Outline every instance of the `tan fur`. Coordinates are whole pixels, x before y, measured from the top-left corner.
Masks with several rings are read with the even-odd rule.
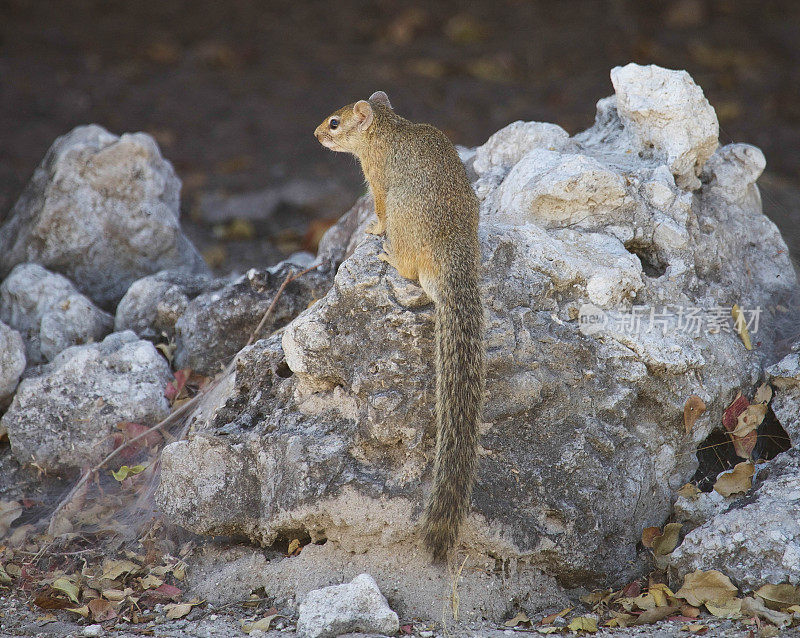
[[[436,559],[444,558],[457,539],[459,527],[468,512],[477,459],[478,429],[484,385],[483,311],[479,289],[478,203],[454,147],[443,133],[430,125],[413,123],[395,114],[385,94],[379,91],[368,100],[345,106],[330,116],[314,131],[319,141],[330,149],[357,155],[374,197],[378,221],[368,232],[387,233],[382,257],[404,277],[417,281],[436,304],[436,348],[437,391],[436,396],[437,439],[433,486],[423,522],[424,540]],[[337,128],[331,128],[332,117],[338,121]]]

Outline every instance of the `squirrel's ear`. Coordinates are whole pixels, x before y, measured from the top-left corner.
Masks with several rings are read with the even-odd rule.
[[[354,113],[358,121],[358,128],[361,133],[367,130],[373,121],[374,117],[372,106],[365,100],[356,102],[353,108]]]
[[[389,99],[387,95],[384,91],[377,91],[370,96],[369,100],[377,103],[382,104],[390,109],[392,109]]]

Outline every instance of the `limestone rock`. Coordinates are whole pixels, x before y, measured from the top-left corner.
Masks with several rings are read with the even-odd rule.
[[[695,190],[700,186],[699,175],[705,162],[714,152],[718,146],[719,125],[715,112],[706,99],[701,88],[697,86],[687,72],[663,69],[654,65],[642,66],[632,63],[622,67],[615,67],[611,72],[611,79],[616,93],[618,114],[623,125],[638,143],[637,151],[662,158],[675,176],[678,186]]]
[[[168,364],[149,342],[139,340],[133,332],[109,334],[101,343],[69,347],[20,383],[11,405],[0,422],[7,429],[14,456],[22,463],[36,462],[43,469],[57,471],[69,468],[78,468],[98,462],[112,449],[112,436],[118,423],[128,421],[152,425],[169,414],[169,405],[164,395],[166,384],[172,377]]]
[[[25,369],[26,364],[25,347],[22,337],[17,331],[0,321],[0,407],[5,405],[16,389],[20,377]]]
[[[112,317],[95,306],[87,297],[80,293],[67,278],[49,271],[37,264],[30,263],[17,265],[0,285],[0,318],[22,334],[25,341],[28,362],[36,364],[51,360],[59,353],[68,347],[100,340],[111,331],[113,321]]]
[[[792,446],[797,447],[800,443],[800,341],[792,347],[792,351],[779,361],[766,369],[767,379],[775,390],[770,406],[776,417],[789,436]]]
[[[297,635],[301,638],[334,638],[340,635],[352,632],[376,633],[386,635],[393,635],[399,631],[399,620],[397,614],[391,610],[385,598],[381,593],[375,580],[368,574],[364,573],[353,579],[350,583],[331,586],[309,592],[305,600],[299,607],[299,618],[297,624]]]
[[[117,307],[114,325],[115,331],[132,330],[142,338],[154,341],[162,339],[173,340],[175,335],[175,324],[185,311],[191,301],[199,295],[217,290],[228,283],[222,279],[214,279],[209,276],[188,274],[178,271],[162,271],[136,281],[130,286]]]
[[[81,291],[103,308],[111,307],[121,298],[133,281],[164,269],[172,269],[190,273],[206,273],[208,267],[179,227],[179,200],[180,182],[169,162],[163,159],[154,140],[144,133],[125,134],[118,137],[95,125],[78,127],[60,138],[53,144],[0,231],[0,277],[7,275],[16,264],[35,262],[69,277]]]
[[[665,154],[629,152],[633,143],[612,99],[600,100],[595,126],[553,148],[532,147],[523,135],[515,153],[513,135],[486,173],[471,170],[481,204],[482,292],[486,313],[487,384],[478,473],[472,504],[458,547],[488,571],[482,575],[465,575],[462,616],[501,618],[504,611],[487,598],[490,591],[508,599],[522,595],[531,609],[540,609],[564,587],[624,584],[647,568],[636,549],[642,528],[666,522],[675,492],[697,470],[696,447],[709,435],[738,391],[758,384],[765,360],[777,359],[777,340],[768,329],[783,311],[778,301],[799,291],[796,278],[778,229],[762,214],[753,175],[758,163],[753,154],[721,149],[709,167],[709,178],[697,194],[676,183],[671,162]],[[429,486],[434,445],[433,308],[421,288],[378,259],[382,240],[362,232],[372,213],[366,197],[320,242],[320,269],[336,274],[326,294],[273,335],[241,351],[234,371],[194,413],[192,437],[165,447],[157,499],[166,516],[199,535],[242,535],[266,547],[290,536],[311,539],[297,562],[273,561],[263,575],[265,591],[285,595],[287,586],[303,589],[309,573],[333,583],[358,560],[383,580],[401,557],[424,576],[395,580],[397,610],[420,609],[407,602],[413,593],[431,602],[441,592],[442,574],[430,568],[416,528]],[[750,320],[756,307],[762,310],[757,349],[748,352],[733,329],[729,308],[737,302]],[[699,395],[708,408],[688,434],[683,427],[683,407],[688,396]],[[686,126],[706,126],[689,111]],[[478,152],[460,154],[473,168]],[[208,471],[192,472],[199,462]]]
[[[288,275],[300,272],[304,268],[288,260],[266,270],[252,269],[235,281],[222,287],[212,287],[189,302],[175,325],[176,343],[175,366],[179,368],[187,367],[200,373],[212,376],[219,372],[246,343],[268,309],[281,285]],[[289,284],[276,304],[270,318],[261,331],[261,336],[266,336],[295,317],[314,300],[322,296],[329,286],[330,274],[315,270],[302,276]]]
[[[742,497],[732,501],[726,509],[689,533],[678,548],[670,556],[671,572],[678,578],[696,569],[718,569],[727,575],[743,590],[754,590],[767,583],[778,584],[787,581],[795,585],[800,584],[800,450],[794,448],[759,467],[752,490]]]

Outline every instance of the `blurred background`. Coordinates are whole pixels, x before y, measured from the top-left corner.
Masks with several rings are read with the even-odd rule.
[[[473,147],[506,124],[517,119],[555,122],[572,134],[592,125],[596,100],[613,93],[608,70],[631,61],[688,70],[716,109],[722,127],[721,142],[741,141],[759,145],[767,155],[767,171],[760,181],[766,212],[780,225],[796,259],[800,243],[800,3],[796,0],[568,0],[552,1],[510,0],[415,2],[338,0],[333,1],[179,0],[0,0],[0,221],[5,217],[53,140],[78,124],[99,123],[115,134],[143,130],[153,135],[183,181],[183,224],[210,263],[220,274],[271,264],[296,249],[314,250],[321,232],[365,190],[356,160],[324,150],[311,135],[316,125],[335,108],[384,89],[401,115],[440,126],[456,143]]]

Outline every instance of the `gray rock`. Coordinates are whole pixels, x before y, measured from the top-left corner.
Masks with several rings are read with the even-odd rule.
[[[303,268],[288,260],[266,270],[252,269],[236,281],[201,294],[190,301],[175,325],[176,344],[175,367],[186,368],[212,376],[218,373],[245,344],[271,304],[278,290],[288,275],[300,272]],[[305,274],[286,287],[261,333],[263,338],[295,317],[314,300],[324,295],[330,285],[331,274],[315,270]]]
[[[485,307],[488,375],[478,474],[472,505],[457,551],[465,551],[486,573],[464,575],[460,609],[464,618],[502,618],[505,609],[489,597],[524,597],[531,609],[540,608],[564,587],[623,584],[647,568],[636,549],[642,528],[666,522],[675,493],[697,470],[696,448],[718,424],[736,393],[759,382],[765,360],[776,355],[772,333],[756,331],[757,350],[747,351],[732,327],[729,308],[736,302],[749,313],[761,306],[761,326],[773,323],[777,300],[797,292],[797,281],[778,229],[762,214],[755,181],[759,162],[743,162],[737,149],[722,148],[709,167],[707,186],[695,194],[676,184],[667,154],[638,155],[612,102],[601,100],[595,126],[554,148],[506,148],[473,183],[481,201],[482,289]],[[169,519],[201,535],[242,535],[265,546],[286,538],[311,538],[300,557],[278,563],[263,573],[265,591],[286,593],[287,586],[302,589],[308,573],[332,582],[363,553],[371,571],[383,580],[400,561],[410,572],[395,579],[397,608],[434,614],[445,576],[430,566],[416,530],[429,485],[434,444],[433,311],[424,292],[378,259],[380,239],[362,234],[372,212],[365,198],[319,244],[327,266],[338,270],[327,294],[287,324],[284,330],[241,351],[234,372],[194,414],[194,435],[164,448],[158,502]],[[683,425],[683,405],[695,393],[708,407],[688,434]],[[706,125],[693,121],[692,102],[680,116],[688,127]],[[199,463],[210,471],[193,472]]]
[[[185,311],[191,301],[200,294],[215,291],[229,283],[223,279],[214,279],[207,275],[194,275],[176,271],[163,271],[135,281],[129,288],[118,305],[114,322],[115,331],[133,330],[140,338],[156,341],[165,338],[172,341],[175,335],[175,324]]]
[[[795,447],[800,446],[800,341],[792,347],[792,351],[779,361],[766,369],[767,381],[772,385],[774,393],[770,406],[781,425],[790,437],[791,445]]]
[[[296,631],[299,638],[331,638],[355,631],[388,635],[396,634],[399,629],[399,620],[397,614],[391,610],[385,598],[381,593],[375,580],[368,574],[364,573],[353,579],[350,583],[331,586],[309,592],[304,602],[300,604]]]
[[[0,318],[22,334],[24,339],[29,363],[36,364],[51,360],[59,353],[70,346],[83,344],[100,340],[111,332],[113,321],[111,315],[99,309],[64,276],[50,272],[38,264],[29,263],[17,265],[0,285]]]
[[[744,591],[757,589],[763,584],[788,582],[795,585],[800,584],[800,450],[794,448],[759,467],[752,491],[730,503],[726,509],[689,533],[678,548],[670,556],[670,571],[677,579],[694,570],[718,569],[727,575]]]
[[[78,127],[53,144],[0,231],[0,277],[6,276],[16,264],[35,262],[69,277],[81,291],[102,307],[111,307],[120,299],[133,281],[164,269],[172,269],[190,273],[207,273],[207,266],[181,230],[179,222],[179,182],[170,163],[163,159],[154,140],[144,133],[113,135],[96,125]]]
[[[20,377],[24,371],[26,366],[25,345],[21,335],[17,331],[0,321],[0,407],[4,406],[16,390]]]
[[[113,447],[112,436],[119,422],[129,421],[151,425],[169,414],[169,405],[164,395],[166,384],[172,377],[168,364],[149,342],[139,340],[133,332],[109,334],[101,343],[69,347],[20,383],[11,405],[0,422],[7,430],[14,455],[21,463],[36,462],[42,469],[57,471],[67,468],[77,468],[100,461]]]

